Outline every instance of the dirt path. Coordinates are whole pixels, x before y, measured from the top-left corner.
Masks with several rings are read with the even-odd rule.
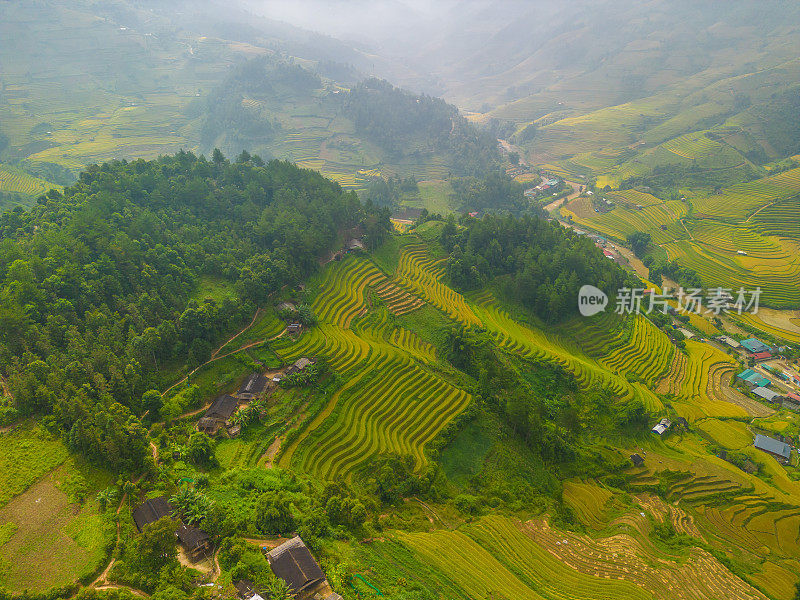
[[[278,436],[270,445],[262,457],[264,461],[264,468],[271,468],[274,466],[273,462],[277,453],[279,450],[285,437],[285,433],[284,435]]]
[[[144,598],[150,598],[150,595],[142,591],[132,587],[123,585],[113,584],[106,584],[104,585],[94,586],[95,589],[102,590],[108,590],[115,589],[126,590],[132,593],[133,595]]]
[[[407,502],[412,500],[419,504],[427,514],[427,517],[430,523],[433,524],[437,521],[442,525],[446,525],[445,523],[434,509],[417,497],[410,497],[410,498],[403,499]]]
[[[214,359],[222,349],[238,337],[247,330],[252,327],[258,318],[261,313],[262,309],[258,308],[253,317],[250,323],[244,328],[238,332],[225,342],[216,349],[211,355],[211,359]]]
[[[149,597],[149,595],[142,591],[128,586],[112,584],[108,584],[108,575],[113,567],[116,559],[112,557],[109,563],[101,573],[88,587],[99,589],[125,589],[129,590],[136,595],[143,597]],[[115,512],[116,515],[119,515],[127,499],[127,491],[122,496]],[[116,533],[116,540],[115,545],[119,544],[121,537],[121,523],[117,518]],[[137,484],[145,476],[142,474],[132,483]]]
[[[162,392],[162,397],[168,393],[171,390],[187,381],[193,374],[202,368],[211,363],[228,357],[248,349],[279,338],[283,336],[286,332],[286,328],[277,335],[250,343],[237,349],[222,355],[217,355],[198,366],[180,380]],[[189,416],[197,413],[188,413],[184,416]],[[219,351],[224,345],[217,350]],[[195,412],[200,412],[201,409]],[[245,330],[250,327],[248,326]]]
[[[241,539],[243,539],[247,542],[260,548],[264,547],[272,549],[282,544],[292,538],[285,538],[281,537],[275,538],[251,538],[245,537]]]
[[[761,207],[758,209],[745,220],[745,223],[751,222],[749,221],[760,212],[765,209],[777,203],[779,201],[775,201]]]
[[[573,192],[565,197],[556,200],[544,206],[544,208],[548,213],[552,213],[563,205],[572,200],[580,195],[580,189],[582,184],[565,180],[565,182],[572,188]],[[553,215],[557,217],[559,215]]]

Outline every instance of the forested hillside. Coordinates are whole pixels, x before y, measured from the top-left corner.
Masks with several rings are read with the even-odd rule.
[[[367,238],[377,243],[388,228],[388,214],[370,219],[355,196],[317,174],[277,160],[264,164],[259,158],[242,155],[236,163],[227,162],[217,151],[212,162],[184,152],[154,161],[117,161],[90,168],[63,194],[53,190],[28,212],[17,209],[0,216],[0,271],[3,281],[3,301],[0,310],[0,356],[15,408],[19,413],[48,415],[46,421],[63,432],[71,448],[121,471],[139,466],[146,452],[145,432],[138,419],[148,410],[155,417],[160,407],[160,393],[145,394],[150,388],[160,388],[176,364],[194,366],[207,359],[217,338],[245,319],[280,286],[299,282],[317,267],[317,258],[334,245],[339,230],[365,223]],[[238,297],[199,303],[189,299],[203,276],[233,283]]]

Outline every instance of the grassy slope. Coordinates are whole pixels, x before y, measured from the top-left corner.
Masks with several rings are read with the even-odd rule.
[[[113,525],[108,515],[101,513],[94,495],[112,483],[111,475],[70,456],[61,441],[54,438],[34,422],[24,422],[10,433],[0,434],[0,474],[0,524],[0,587],[20,592],[24,590],[43,591],[50,587],[63,585],[95,571],[106,556],[105,549],[113,534]],[[85,501],[77,503],[77,493],[85,497]]]

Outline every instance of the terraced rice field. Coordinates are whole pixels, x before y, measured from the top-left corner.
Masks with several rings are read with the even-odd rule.
[[[741,407],[722,400],[714,391],[715,373],[720,370],[729,371],[734,364],[731,358],[726,354],[708,344],[687,339],[686,343],[687,359],[680,380],[680,385],[672,405],[679,414],[690,422],[706,416],[731,417],[740,417],[747,416],[747,412]]]
[[[800,212],[800,195],[765,206],[747,220],[758,230],[766,234],[774,235],[796,239],[800,238],[800,228],[798,224]]]
[[[715,443],[727,449],[736,450],[744,448],[752,444],[753,435],[747,428],[745,424],[735,421],[725,421],[711,418],[713,419],[704,419],[696,423],[696,427],[707,434]]]
[[[421,244],[405,246],[402,251],[395,281],[403,287],[422,298],[456,321],[466,325],[481,326],[481,321],[475,314],[462,295],[445,285],[441,280],[445,274],[442,265],[444,259],[437,260],[428,256],[426,248]]]
[[[518,529],[513,522],[502,517],[486,517],[460,531],[443,531],[416,534],[398,533],[398,538],[411,549],[413,553],[443,572],[472,598],[498,598],[564,600],[620,598],[649,598],[645,592],[626,582],[610,581],[573,570],[560,563]]]
[[[659,398],[643,385],[629,382],[623,377],[611,372],[595,359],[585,354],[580,347],[586,342],[577,343],[570,341],[570,337],[562,337],[551,332],[547,333],[526,326],[513,320],[506,312],[498,308],[489,294],[477,299],[476,309],[489,333],[494,336],[500,347],[530,359],[552,361],[559,364],[574,375],[582,387],[588,388],[594,385],[610,390],[616,396],[623,399],[639,398],[647,409],[653,411],[661,410],[663,406]],[[567,335],[576,335],[576,330],[567,330]]]
[[[328,480],[350,474],[373,456],[388,451],[412,456],[418,469],[426,463],[423,448],[453,417],[466,408],[471,399],[467,393],[449,384],[425,367],[436,360],[434,348],[421,341],[410,331],[389,326],[386,311],[370,310],[366,291],[371,288],[385,300],[388,308],[401,314],[420,306],[423,302],[397,286],[369,260],[363,257],[351,257],[343,261],[330,264],[319,282],[319,291],[312,305],[320,324],[304,334],[298,341],[280,339],[274,346],[287,360],[303,356],[324,356],[332,368],[349,378],[347,384],[334,395],[320,418],[311,423],[300,440],[283,455],[281,464],[289,464]]]
[[[783,339],[796,344],[800,343],[800,312],[798,316],[778,318],[771,316],[771,313],[778,314],[782,311],[773,311],[761,308],[757,314],[748,313],[744,313],[736,318],[749,325],[780,339]],[[790,314],[794,314],[790,310]]]
[[[595,530],[600,530],[606,525],[605,512],[606,505],[612,497],[612,493],[603,487],[595,483],[579,481],[566,481],[563,487],[563,496],[564,500],[576,514],[583,524]]]
[[[780,255],[762,257],[758,256],[740,256],[722,253],[711,245],[685,240],[667,243],[663,246],[671,260],[676,260],[682,265],[696,270],[707,287],[720,286],[737,290],[741,287],[747,290],[762,289],[761,302],[777,308],[792,308],[796,306],[800,291],[800,248],[795,242],[784,242]]]
[[[536,543],[545,548],[564,564],[581,573],[589,573],[601,580],[620,581],[634,585],[651,597],[667,600],[688,599],[753,599],[766,600],[766,596],[734,575],[710,554],[704,550],[693,548],[687,561],[675,561],[665,557],[646,540],[634,535],[620,534],[607,538],[595,539],[553,529],[545,522],[529,522],[526,531]]]
[[[758,209],[774,202],[790,198],[800,193],[800,167],[782,173],[745,183],[739,184],[723,189],[720,194],[714,194],[691,200],[698,215],[713,216],[721,220],[733,221],[744,221]]]
[[[649,232],[655,244],[661,244],[678,239],[687,239],[688,235],[680,223],[680,219],[686,215],[688,209],[683,203],[675,201],[663,201],[651,195],[631,190],[605,193],[605,197],[616,204],[608,213],[595,213],[589,201],[584,198],[577,198],[562,210],[564,214],[571,214],[576,222],[617,240],[624,241],[627,236],[636,232]],[[660,229],[663,224],[667,229]]]
[[[523,598],[565,600],[623,598],[640,598],[710,600],[726,599],[765,600],[766,596],[736,577],[706,551],[693,548],[687,561],[666,557],[639,536],[624,534],[598,540],[552,529],[542,521],[522,524],[500,516],[489,516],[463,527],[458,531],[438,531],[431,533],[397,533],[398,538],[425,562],[446,573],[451,580],[473,598]],[[643,519],[632,525],[643,527]]]
[[[49,190],[54,188],[58,189],[61,187],[38,178],[32,176],[27,173],[16,168],[5,165],[0,165],[0,192],[7,192],[29,196],[38,196],[45,193]]]
[[[670,368],[675,348],[664,333],[643,316],[637,316],[631,319],[630,331],[614,334],[606,319],[595,319],[588,322],[581,321],[569,328],[575,339],[584,339],[583,349],[588,354],[596,358],[611,371],[621,376],[634,375],[644,381],[648,387],[652,387]]]

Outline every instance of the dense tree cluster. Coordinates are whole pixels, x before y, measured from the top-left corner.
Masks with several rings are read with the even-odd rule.
[[[480,178],[474,177],[453,178],[452,183],[455,194],[459,201],[461,207],[464,211],[507,212],[518,214],[524,212],[543,214],[540,208],[531,206],[524,196],[525,185],[514,180],[501,171],[493,171]]]
[[[283,161],[266,163],[244,154],[233,164],[216,152],[212,162],[185,152],[151,161],[118,161],[88,168],[75,185],[61,193],[51,190],[29,213],[18,209],[0,216],[0,295],[0,365],[20,414],[47,414],[46,424],[62,431],[70,447],[121,471],[140,464],[148,452],[145,431],[138,418],[146,411],[158,412],[161,397],[151,389],[161,387],[159,373],[164,364],[204,361],[223,332],[247,318],[275,290],[298,281],[317,267],[317,257],[330,249],[340,229],[368,223],[373,239],[390,228],[386,214],[368,214],[354,193],[344,193],[336,183]],[[191,298],[202,276],[227,281],[238,291],[239,298],[199,303]]]
[[[603,290],[612,298],[628,278],[623,270],[604,256],[589,239],[539,217],[527,215],[521,217],[488,215],[480,220],[470,219],[460,231],[452,218],[443,227],[440,240],[443,246],[450,254],[447,264],[447,272],[453,285],[464,290],[475,289],[499,277],[501,288],[508,297],[526,306],[541,318],[549,322],[558,321],[576,313],[578,292],[582,285],[591,284]]]
[[[449,154],[455,175],[481,175],[499,162],[495,138],[488,132],[481,132],[459,114],[457,108],[441,99],[425,95],[416,95],[395,87],[383,80],[372,78],[355,85],[345,99],[344,111],[355,123],[356,131],[381,147],[394,157],[417,156],[432,152]]]
[[[280,102],[294,98],[299,95],[307,95],[322,85],[318,75],[300,66],[266,57],[261,57],[246,62],[238,66],[227,76],[222,84],[211,92],[202,106],[195,106],[194,110],[202,109],[203,117],[200,135],[201,145],[204,149],[210,149],[215,145],[234,151],[244,148],[252,148],[270,141],[281,126],[267,114],[254,106],[247,106],[242,100],[252,97]]]

